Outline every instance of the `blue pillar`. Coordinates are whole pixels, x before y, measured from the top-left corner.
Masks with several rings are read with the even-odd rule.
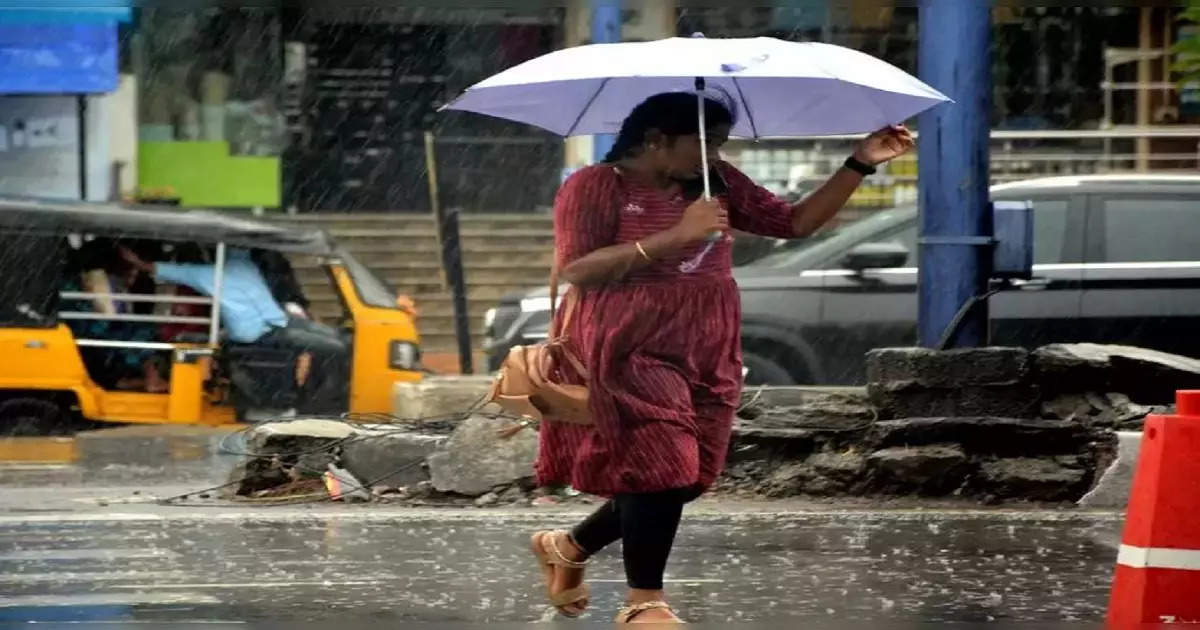
[[[922,346],[935,346],[963,303],[984,292],[990,275],[991,248],[981,243],[992,236],[988,189],[988,143],[991,111],[991,0],[921,0],[919,7],[919,49],[918,68],[921,79],[956,101],[922,113],[919,122],[919,197],[922,233],[919,282],[919,339]],[[987,342],[988,315],[986,301],[973,309],[947,347],[975,347]]]
[[[591,43],[615,43],[621,41],[621,0],[590,0],[591,14]],[[612,135],[604,134],[594,136],[593,140],[594,154],[594,161],[598,162],[602,160],[612,146],[614,139]]]

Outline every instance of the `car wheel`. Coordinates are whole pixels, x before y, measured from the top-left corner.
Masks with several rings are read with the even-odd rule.
[[[52,401],[35,398],[15,398],[0,403],[0,432],[7,436],[38,436],[51,435],[62,432],[66,427],[62,408]]]
[[[746,371],[745,378],[745,385],[749,386],[772,385],[796,385],[795,380],[787,370],[774,361],[746,351],[743,355],[743,366]]]

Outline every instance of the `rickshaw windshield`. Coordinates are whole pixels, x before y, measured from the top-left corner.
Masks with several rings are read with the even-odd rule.
[[[393,309],[397,308],[397,299],[395,291],[366,266],[353,257],[350,253],[343,249],[338,251],[338,256],[342,261],[348,271],[355,288],[363,302],[372,307]]]

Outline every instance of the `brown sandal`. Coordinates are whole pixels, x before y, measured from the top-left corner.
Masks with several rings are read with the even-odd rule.
[[[620,610],[616,619],[616,623],[620,624],[633,623],[648,623],[681,624],[686,623],[676,615],[670,605],[663,601],[655,600],[625,607]],[[671,615],[672,619],[664,621],[635,621],[635,618],[647,611],[656,609],[666,610]]]
[[[567,532],[559,530],[541,531],[534,533],[531,539],[531,548],[538,561],[544,578],[547,596],[553,606],[565,617],[578,618],[587,607],[589,600],[589,590],[587,585],[583,584],[555,593],[551,591],[554,583],[556,567],[571,569],[585,569],[588,562],[578,562],[567,559],[559,550],[559,543],[568,536]],[[549,552],[543,542],[549,536]],[[567,608],[576,604],[580,610],[576,611]]]

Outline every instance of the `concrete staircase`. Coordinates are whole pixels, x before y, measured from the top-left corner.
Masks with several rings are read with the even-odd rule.
[[[409,295],[416,301],[420,314],[418,324],[426,354],[455,353],[457,348],[453,325],[453,308],[449,289],[443,285],[440,252],[435,223],[431,216],[410,214],[331,214],[293,216],[277,219],[283,223],[323,229],[401,294]],[[552,221],[548,215],[482,215],[462,215],[460,226],[473,346],[481,349],[483,313],[506,294],[547,284],[552,257]],[[341,314],[341,307],[323,270],[309,257],[294,259],[296,271],[318,318],[336,320]]]

